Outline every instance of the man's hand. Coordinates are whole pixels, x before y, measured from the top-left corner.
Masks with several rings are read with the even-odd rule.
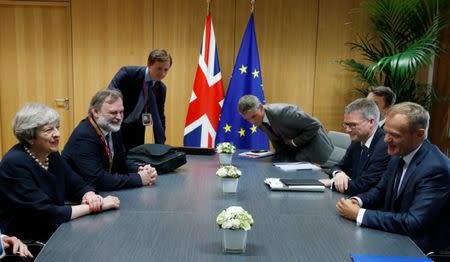
[[[356,221],[357,216],[360,209],[360,208],[356,199],[346,199],[342,198],[336,203],[336,208],[339,214],[344,217],[350,220]]]
[[[5,249],[12,249],[12,254],[21,256],[22,257],[28,257],[32,258],[33,256],[25,244],[15,237],[4,236],[1,240]]]
[[[334,186],[336,190],[337,191],[341,193],[345,193],[345,192],[348,188],[348,183],[350,179],[351,181],[350,177],[347,176],[345,172],[341,171],[340,171],[336,173],[334,179]]]
[[[144,186],[149,186],[154,184],[156,180],[157,174],[156,170],[152,167],[150,165],[146,165],[138,168],[138,173],[141,177],[143,187]]]
[[[295,146],[295,147],[297,146],[293,143],[293,139],[287,138],[283,138],[284,142],[286,145]]]
[[[329,188],[329,186],[330,188],[332,183],[331,179],[327,179],[329,178],[325,179],[319,179],[319,183],[320,181],[324,186]]]

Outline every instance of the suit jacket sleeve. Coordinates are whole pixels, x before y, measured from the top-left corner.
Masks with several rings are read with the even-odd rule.
[[[123,91],[121,88],[122,87],[123,87],[127,77],[127,72],[125,67],[122,67],[116,74],[111,81],[108,87],[108,89],[113,89]]]
[[[321,127],[321,125],[319,121],[300,110],[296,108],[290,107],[291,109],[286,111],[286,119],[290,119],[289,122],[292,127],[298,130],[296,137],[293,138],[294,143],[299,147],[303,146],[309,142],[317,135],[318,131]]]
[[[61,158],[58,153],[59,159],[59,160],[63,166],[65,178],[67,193],[67,199],[75,203],[81,203],[82,198],[84,194],[90,191],[96,192],[95,191],[95,189],[91,186],[72,170],[68,164],[64,161]]]
[[[362,225],[373,228],[379,229],[390,232],[408,235],[411,236],[416,234],[425,227],[424,225],[432,224],[434,219],[438,216],[442,208],[446,204],[443,200],[448,199],[449,191],[447,187],[449,185],[448,170],[434,170],[422,178],[420,180],[415,186],[415,195],[411,205],[407,211],[401,212],[389,212],[377,210],[366,210],[365,214],[363,218]]]
[[[69,150],[71,155],[69,160],[73,165],[77,167],[77,172],[81,173],[84,179],[95,187],[96,189],[110,191],[125,188],[141,186],[142,185],[142,181],[138,173],[111,174],[104,169],[99,150],[103,150],[103,146],[99,148],[97,137],[92,137],[81,135],[76,138],[76,140],[65,146],[70,146],[70,148],[64,149],[64,151]],[[64,155],[66,152],[63,152],[63,157]]]
[[[347,191],[344,193],[351,195],[356,195],[367,191],[374,186],[379,182],[384,171],[385,171],[390,158],[387,152],[386,144],[381,140],[375,147],[366,165],[367,167],[356,177],[349,181]]]
[[[37,219],[53,227],[59,226],[61,223],[69,221],[71,217],[72,211],[71,206],[59,205],[52,200],[44,190],[43,191],[33,179],[33,172],[37,172],[31,164],[20,160],[18,161],[11,161],[7,163],[2,163],[0,187],[3,195],[7,200],[15,206],[20,207],[26,210],[31,210],[30,216],[33,216],[33,219]],[[56,174],[60,176],[65,174]]]

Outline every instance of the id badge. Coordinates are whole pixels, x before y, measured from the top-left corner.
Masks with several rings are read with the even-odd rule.
[[[152,117],[150,113],[142,113],[142,124],[145,126],[149,126],[153,125],[153,122]]]

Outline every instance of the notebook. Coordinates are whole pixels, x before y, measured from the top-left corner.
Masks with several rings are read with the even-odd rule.
[[[322,192],[325,190],[325,186],[317,180],[313,179],[289,179],[271,178],[267,178],[263,181],[270,187],[271,190],[278,191],[299,191],[318,192]]]

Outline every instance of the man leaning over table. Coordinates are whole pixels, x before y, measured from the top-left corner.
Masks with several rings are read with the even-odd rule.
[[[130,167],[126,164],[125,150],[120,129],[123,118],[123,105],[122,94],[116,90],[101,90],[95,94],[91,101],[87,118],[82,120],[72,133],[62,153],[62,156],[72,168],[88,182],[98,190],[103,190],[108,191],[134,187],[154,185],[157,175],[156,170],[149,165],[142,166],[132,172],[129,172]]]
[[[384,134],[383,130],[378,126],[379,110],[377,106],[372,100],[365,98],[360,98],[347,105],[344,111],[344,121],[343,125],[347,134],[349,134],[352,142],[346,151],[346,153],[342,160],[332,168],[333,179],[325,179],[319,180],[326,186],[331,186],[333,190],[351,195],[361,194],[365,192],[377,184],[386,168],[389,158],[387,151],[387,145],[383,140]]]
[[[348,199],[341,198],[337,203],[336,207],[339,214],[351,220],[355,220],[358,225],[409,236],[424,252],[435,251],[446,248],[450,246],[450,228],[449,224],[450,218],[450,159],[440,152],[438,148],[430,143],[427,138],[427,131],[429,123],[429,113],[421,106],[414,103],[407,102],[393,106],[388,113],[385,126],[385,141],[388,146],[388,154],[392,156],[386,171],[378,184],[367,192]]]
[[[287,104],[267,104],[263,105],[256,96],[250,95],[246,95],[241,97],[238,103],[238,109],[242,117],[259,128],[267,134],[277,154],[273,159],[275,161],[306,161],[321,164],[327,161],[333,149],[332,143],[321,124],[319,120],[309,115],[295,105]]]

